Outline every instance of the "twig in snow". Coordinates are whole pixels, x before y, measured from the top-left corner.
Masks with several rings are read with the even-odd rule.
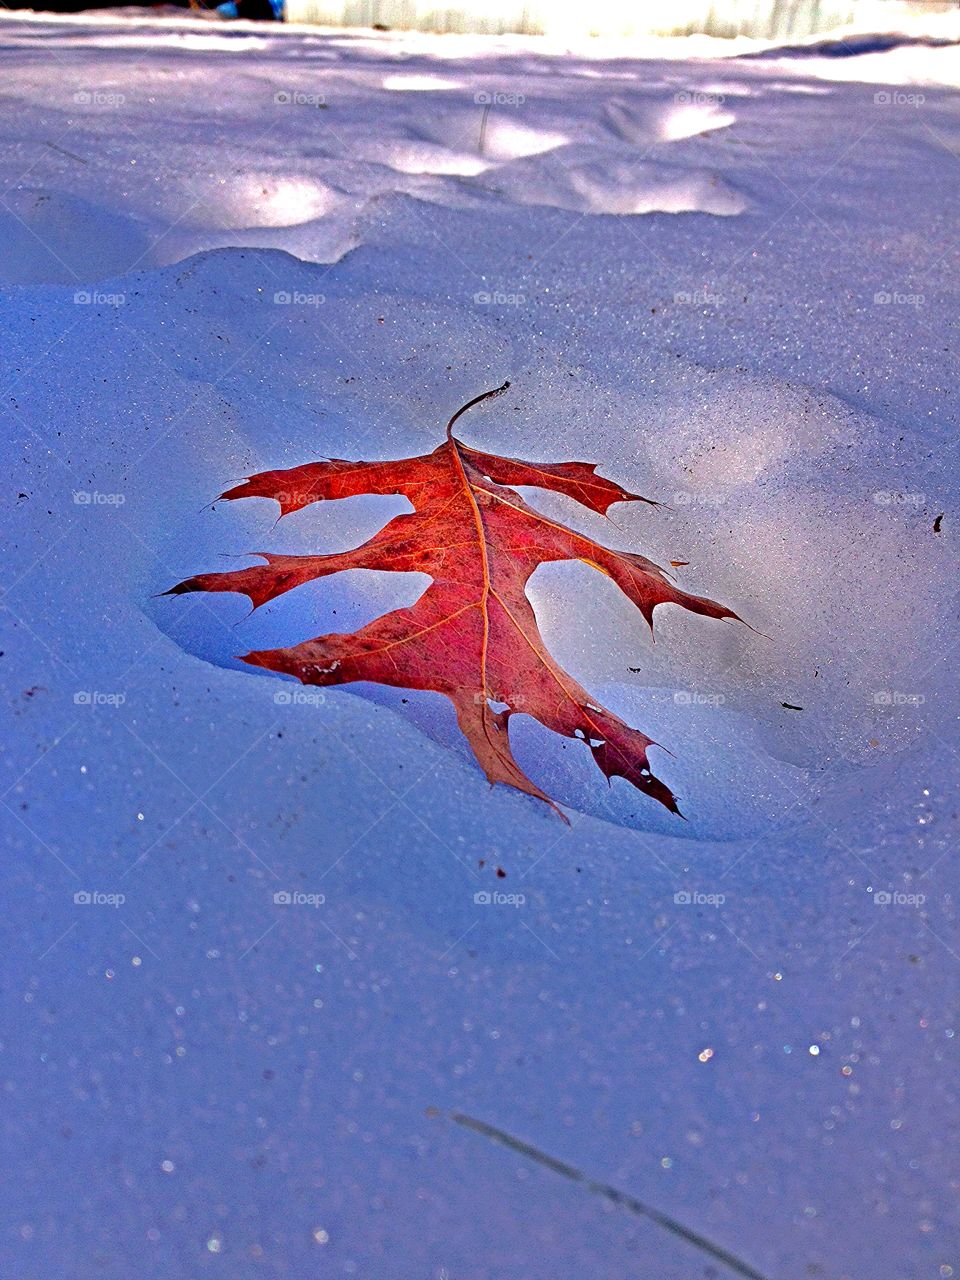
[[[569,1180],[583,1184],[588,1191],[624,1208],[637,1216],[643,1217],[684,1240],[695,1248],[726,1266],[730,1271],[748,1280],[768,1280],[765,1276],[735,1255],[663,1213],[612,1186],[596,1181],[580,1170],[485,1122],[454,1111],[449,1117],[452,1121],[518,1153]]]
[[[65,156],[72,159],[77,162],[86,165],[89,161],[63,148],[52,142],[44,140],[44,145]]]
[[[483,108],[479,133],[478,148],[479,154],[483,156],[488,116],[490,109],[490,104],[486,104]]]

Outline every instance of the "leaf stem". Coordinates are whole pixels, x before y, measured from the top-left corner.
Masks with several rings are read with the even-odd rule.
[[[452,429],[457,420],[469,409],[481,402],[500,395],[511,385],[508,379],[500,387],[480,394],[461,406],[451,418],[447,425],[446,432],[448,440],[452,440]]]

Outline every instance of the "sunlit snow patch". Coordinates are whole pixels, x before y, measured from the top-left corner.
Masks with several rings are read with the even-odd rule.
[[[746,207],[746,199],[717,174],[707,170],[624,158],[619,154],[607,154],[593,147],[566,147],[547,158],[547,162],[520,161],[497,172],[495,187],[518,203],[551,206],[583,213],[631,215],[655,212],[673,213],[700,212],[723,216],[739,215]]]
[[[397,92],[409,91],[414,92],[427,92],[457,89],[461,87],[461,82],[450,78],[427,74],[407,73],[386,75],[381,85],[385,90]]]

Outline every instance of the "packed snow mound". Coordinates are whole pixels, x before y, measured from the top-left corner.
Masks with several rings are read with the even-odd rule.
[[[245,229],[251,227],[295,227],[303,223],[335,216],[350,201],[341,193],[327,184],[296,174],[264,173],[239,173],[228,179],[210,178],[195,185],[196,208],[202,209],[202,219],[209,227],[217,229]]]
[[[519,203],[545,205],[588,214],[706,213],[721,216],[731,216],[744,212],[747,200],[716,173],[666,164],[607,156],[599,159],[593,149],[569,147],[554,153],[549,160],[538,164],[518,163],[499,171],[489,181],[499,195],[507,194]]]
[[[463,149],[470,147],[474,153],[494,161],[502,161],[540,155],[563,145],[570,140],[566,134],[537,126],[524,120],[519,106],[511,111],[481,101],[487,95],[493,100],[495,95],[476,94],[475,98],[482,99],[463,106],[454,104],[448,97],[442,100],[442,110],[429,114],[425,111],[415,130],[420,136],[433,140],[439,145],[451,145]]]
[[[231,245],[281,248],[313,262],[335,262],[376,225],[382,200],[400,195],[447,207],[539,205],[589,215],[641,216],[656,213],[740,214],[750,206],[743,189],[720,172],[717,138],[740,121],[741,107],[757,91],[750,71],[717,90],[715,74],[679,74],[671,64],[641,63],[628,72],[602,77],[579,58],[561,64],[547,51],[517,59],[513,41],[491,45],[492,55],[466,62],[454,52],[463,44],[411,48],[354,37],[301,35],[301,61],[291,62],[289,33],[185,22],[183,29],[117,26],[102,17],[90,20],[80,47],[70,42],[75,23],[39,20],[34,28],[6,26],[20,58],[7,77],[7,92],[25,104],[15,136],[0,161],[3,189],[0,281],[89,284],[137,269],[180,261],[199,251]],[[178,62],[174,69],[145,59],[135,86],[110,73],[108,62],[163,44]],[[56,44],[62,75],[53,91],[38,100],[34,71]],[[181,109],[184,99],[201,100],[222,67],[219,109],[202,121]],[[179,121],[177,130],[155,130],[157,114]],[[226,149],[233,158],[226,168],[217,162]]]
[[[147,230],[135,221],[67,192],[22,186],[5,193],[0,209],[0,282],[12,284],[40,281],[61,284],[94,282],[103,278],[118,275],[150,259],[150,241]]]
[[[661,103],[634,104],[620,97],[611,98],[604,107],[604,119],[611,133],[620,140],[633,144],[650,145],[660,140],[675,141],[732,125],[736,120],[735,114],[720,105],[725,101],[724,93],[712,91],[704,94],[678,93],[673,105],[666,109]]]
[[[137,492],[138,480],[113,442],[97,463],[88,439],[89,484],[104,492],[125,492],[124,519],[136,507],[158,559],[137,569],[139,606],[189,652],[217,665],[247,670],[233,655],[356,628],[387,610],[412,603],[428,584],[422,576],[353,572],[293,592],[252,615],[243,597],[152,599],[176,581],[248,551],[327,552],[357,545],[406,507],[405,500],[371,497],[307,508],[274,527],[273,503],[207,504],[240,476],[324,457],[403,457],[433,449],[456,405],[509,375],[512,396],[464,421],[466,439],[496,452],[544,460],[583,459],[666,506],[616,508],[616,528],[559,497],[530,491],[528,500],[613,546],[640,551],[673,568],[683,588],[711,595],[736,609],[750,626],[712,623],[668,607],[658,610],[654,645],[637,613],[609,581],[584,565],[543,565],[529,587],[550,651],[590,690],[612,687],[615,704],[647,732],[646,709],[652,707],[656,739],[677,757],[656,766],[685,802],[684,838],[736,839],[778,819],[763,779],[788,801],[912,745],[925,712],[921,698],[910,696],[912,676],[948,611],[949,559],[942,540],[929,536],[925,505],[901,500],[881,426],[820,390],[648,353],[626,366],[599,363],[571,377],[562,342],[539,339],[531,361],[521,307],[507,330],[501,315],[471,300],[409,303],[403,285],[410,254],[387,260],[361,249],[330,269],[277,253],[225,250],[127,280],[123,306],[93,306],[80,329],[84,349],[114,348],[125,333],[195,389],[203,406],[213,385],[226,412],[189,412],[189,433],[157,427],[166,483]],[[558,798],[575,808],[646,830],[666,830],[673,821],[618,781],[612,798],[599,799],[599,779],[576,761],[578,747],[517,727],[535,777],[555,778]],[[326,693],[327,701],[369,694],[415,722],[448,748],[461,749],[456,725],[423,694],[398,698],[359,688]],[[419,352],[416,391],[398,400],[413,352]],[[278,416],[269,388],[282,382],[292,387]],[[235,368],[236,353],[257,349],[255,369]],[[196,356],[216,343],[209,369]],[[588,445],[580,432],[584,421],[593,423]],[[456,769],[476,768],[465,755]]]

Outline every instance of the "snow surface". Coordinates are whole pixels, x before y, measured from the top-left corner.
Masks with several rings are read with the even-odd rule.
[[[0,1274],[30,1280],[177,1276],[690,1280],[729,1272],[688,1244],[446,1118],[467,1112],[659,1208],[777,1280],[960,1277],[957,1072],[960,950],[956,913],[956,368],[960,61],[955,46],[904,40],[785,50],[699,40],[565,51],[539,41],[276,30],[196,21],[2,16],[0,309],[8,479],[2,673],[8,709],[3,1055],[5,1188]],[[421,576],[351,573],[302,590],[251,616],[242,597],[159,596],[177,580],[257,549],[336,551],[372,534],[405,500],[365,497],[276,519],[272,503],[208,504],[237,477],[326,456],[390,458],[432,449],[457,405],[508,377],[512,391],[461,420],[467,442],[530,459],[580,459],[666,505],[613,508],[614,527],[557,496],[529,500],[604,539],[678,566],[680,584],[724,600],[756,630],[660,610],[656,644],[610,582],[580,564],[538,570],[531,589],[552,653],[599,698],[664,744],[656,769],[681,797],[684,824],[618,781],[609,791],[583,748],[516,721],[520,763],[568,807],[570,828],[537,802],[485,783],[439,700],[369,688],[318,692],[245,668],[232,655],[357,626],[423,590]],[[276,892],[323,895],[324,903],[274,903]],[[521,905],[474,902],[491,892],[525,897]],[[125,900],[76,904],[83,891]]]

